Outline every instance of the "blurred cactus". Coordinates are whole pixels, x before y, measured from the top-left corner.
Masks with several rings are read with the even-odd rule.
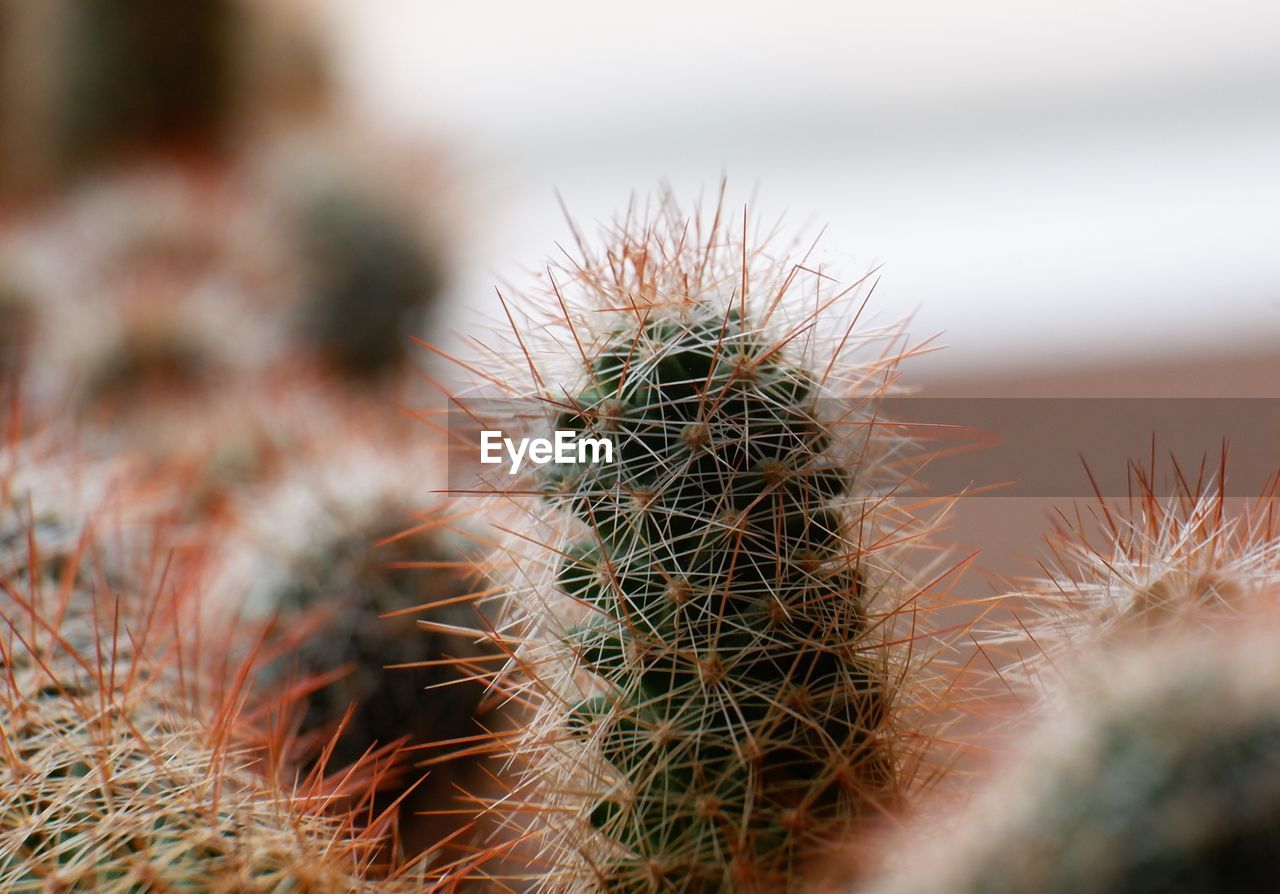
[[[124,332],[118,341],[107,346],[91,364],[80,395],[85,408],[117,411],[134,403],[167,394],[188,396],[211,383],[216,368],[213,360],[206,354],[204,345],[188,333],[149,321],[138,321],[142,324],[136,329]]]
[[[276,286],[291,283],[293,263],[281,237],[271,238],[270,214],[243,191],[235,178],[206,179],[176,168],[155,168],[141,173],[104,178],[63,198],[7,233],[0,251],[9,281],[39,310],[40,327],[30,353],[29,391],[53,406],[70,403],[97,424],[118,433],[154,409],[166,409],[163,399],[178,396],[189,413],[191,396],[211,397],[214,382],[223,390],[276,359],[284,342]]]
[[[430,252],[407,216],[372,194],[341,186],[332,186],[310,197],[301,208],[299,226],[304,268],[299,326],[304,340],[325,363],[354,378],[373,378],[398,368],[407,356],[412,336],[421,335],[426,316],[443,286],[440,262]]]
[[[119,544],[139,542],[107,527],[104,517],[90,517],[71,539],[88,541],[88,555],[102,555],[112,574],[48,575],[46,556],[65,552],[69,524],[50,521],[49,492],[76,486],[61,476],[47,489],[43,471],[19,464],[7,462],[0,471],[6,501],[0,507],[0,528],[4,533],[4,564],[0,571],[0,645],[5,673],[0,684],[0,888],[11,892],[184,890],[337,892],[371,890],[364,878],[379,845],[375,833],[357,833],[335,790],[317,776],[278,787],[273,744],[264,751],[249,747],[258,736],[241,712],[249,666],[215,677],[201,661],[197,642],[182,644],[188,590],[169,578],[150,584],[155,563],[119,554]]]
[[[1263,613],[1251,620],[1252,633],[1232,625],[1228,636],[1179,637],[1070,668],[1072,678],[1087,685],[1069,688],[1073,699],[1053,704],[1060,712],[1033,739],[1017,763],[948,826],[922,829],[914,842],[889,842],[897,871],[861,890],[878,894],[1076,894],[1215,894],[1269,890],[1280,871],[1280,698],[1275,683],[1280,677],[1277,632]]]
[[[61,157],[70,165],[117,156],[123,151],[181,146],[220,148],[228,138],[235,101],[237,52],[243,40],[241,10],[233,0],[77,0],[67,5],[64,41],[59,49],[67,72],[63,88]]]
[[[28,597],[47,585],[56,588],[69,584],[62,578],[69,572],[79,581],[92,576],[83,570],[82,539],[97,518],[109,516],[113,524],[112,556],[101,556],[96,572],[116,579],[129,546],[125,540],[131,525],[155,516],[155,501],[139,492],[123,502],[113,497],[123,470],[118,463],[88,462],[78,458],[48,432],[41,432],[0,446],[0,578],[18,594]]]
[[[265,132],[317,122],[333,114],[328,54],[315,5],[291,0],[183,0],[46,0],[40,3],[0,0],[0,195],[31,195],[115,162],[162,157],[204,161],[228,158],[238,147],[236,142]]]
[[[894,365],[892,350],[860,366],[851,360],[846,307],[830,297],[788,324],[782,298],[805,277],[761,246],[753,250],[714,225],[705,233],[667,200],[656,217],[619,227],[604,258],[578,261],[547,297],[565,316],[547,339],[544,320],[514,334],[534,377],[535,401],[551,412],[554,428],[614,441],[617,461],[544,466],[511,489],[540,488],[557,525],[549,541],[525,532],[510,546],[519,579],[536,582],[522,591],[524,619],[532,629],[513,657],[511,690],[538,707],[529,731],[513,749],[531,768],[512,800],[541,812],[535,833],[550,872],[539,887],[548,890],[658,891],[797,890],[806,861],[870,819],[898,808],[929,741],[904,708],[926,702],[904,630],[929,603],[907,585],[903,557],[873,545],[892,510],[884,489],[893,477],[880,459],[904,445],[864,417]],[[825,346],[812,333],[816,315],[836,333]],[[540,556],[521,555],[527,542],[546,544]],[[560,349],[544,356],[536,346],[552,340]],[[922,519],[898,521],[922,536]],[[540,582],[537,559],[554,566]]]
[[[273,619],[272,651],[280,654],[262,669],[258,683],[268,691],[294,679],[328,681],[304,696],[301,731],[325,746],[330,765],[347,766],[372,749],[404,740],[416,745],[472,736],[479,731],[475,717],[484,692],[481,683],[469,682],[445,662],[451,657],[464,662],[481,654],[481,648],[455,637],[421,633],[416,618],[425,617],[459,626],[475,625],[478,616],[465,596],[471,591],[470,564],[443,506],[423,507],[419,522],[404,509],[406,476],[422,476],[422,467],[396,461],[385,452],[357,451],[345,457],[314,464],[302,463],[269,494],[241,500],[239,545],[229,560],[220,597],[224,609],[255,619]],[[435,809],[452,795],[448,772],[438,771],[424,785],[436,795]],[[328,742],[346,720],[336,741]]]

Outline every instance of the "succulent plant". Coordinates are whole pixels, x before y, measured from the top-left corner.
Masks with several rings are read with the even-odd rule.
[[[885,851],[896,854],[894,870],[859,891],[877,894],[972,894],[1097,892],[1101,894],[1214,894],[1266,890],[1280,872],[1280,700],[1274,683],[1280,674],[1276,629],[1264,612],[1249,621],[1250,631],[1235,625],[1214,633],[1184,634],[1071,666],[1071,677],[1085,685],[1059,693],[1048,719],[996,781],[947,825],[925,827],[909,841],[886,842]]]
[[[528,733],[513,749],[529,768],[511,800],[533,818],[546,890],[666,891],[795,890],[807,861],[869,821],[898,809],[927,750],[928,736],[911,710],[928,702],[920,667],[939,652],[919,628],[930,600],[913,587],[887,526],[909,541],[924,534],[925,520],[896,514],[886,457],[905,448],[901,438],[871,423],[876,394],[893,373],[893,344],[860,366],[849,352],[876,335],[854,334],[838,292],[799,310],[788,303],[821,282],[761,247],[753,248],[699,217],[687,221],[669,199],[652,219],[633,217],[613,231],[606,252],[554,273],[546,296],[525,305],[533,320],[512,334],[533,381],[526,406],[557,430],[612,441],[613,461],[540,464],[510,492],[542,491],[542,508],[528,509],[520,537],[510,544],[523,614],[500,634],[513,655],[508,684],[514,697],[536,706]],[[535,535],[529,528],[537,514],[551,517],[552,531]],[[817,322],[834,332],[828,343],[813,334]],[[518,647],[510,645],[521,620],[528,626]]]
[[[287,783],[276,768],[279,745],[255,746],[262,736],[246,718],[241,687],[252,671],[248,664],[219,679],[182,635],[190,591],[166,578],[153,583],[153,562],[132,566],[132,556],[113,554],[138,540],[119,536],[100,517],[77,535],[90,541],[86,554],[105,557],[107,572],[49,576],[41,549],[68,542],[60,527],[52,531],[33,508],[29,482],[40,480],[38,470],[7,465],[2,474],[6,495],[0,527],[5,533],[4,567],[0,570],[0,721],[0,887],[7,891],[135,892],[144,890],[349,892],[373,889],[365,878],[379,845],[375,832],[356,832],[351,816],[336,808],[338,790],[317,775]],[[378,889],[412,890],[389,881]]]
[[[341,823],[328,819],[314,806],[304,813],[305,800],[273,791],[256,773],[261,757],[231,747],[222,732],[174,694],[165,674],[126,652],[130,643],[108,638],[87,649],[49,655],[12,634],[6,637],[6,675],[0,721],[7,736],[0,813],[0,883],[6,891],[123,891],[156,890],[257,891],[295,890],[320,892],[358,890],[362,862]],[[5,611],[5,621],[25,631],[25,617]],[[55,631],[39,631],[34,637],[50,638]]]
[[[1280,478],[1273,481],[1256,500],[1234,507],[1226,497],[1225,464],[1215,479],[1202,472],[1192,477],[1177,468],[1168,488],[1156,480],[1156,469],[1132,465],[1133,496],[1126,501],[1100,500],[1090,516],[1079,512],[1074,523],[1063,513],[1047,539],[1052,559],[1042,565],[1051,575],[1010,596],[1026,606],[1007,628],[987,638],[996,649],[1014,646],[1017,656],[1003,674],[1012,681],[1025,675],[1037,688],[1052,687],[1062,677],[1052,667],[1078,653],[1123,647],[1189,630],[1221,626],[1257,610],[1280,585],[1280,526],[1276,513]]]
[[[104,178],[51,202],[42,213],[22,219],[0,240],[0,260],[11,288],[39,311],[39,325],[30,350],[29,390],[47,405],[77,404],[81,410],[94,411],[100,402],[114,402],[110,418],[118,426],[154,405],[149,396],[181,394],[184,407],[190,394],[215,379],[222,389],[278,360],[284,340],[275,288],[290,281],[293,266],[285,240],[273,236],[271,216],[236,177],[202,178],[175,166]]]
[[[406,480],[425,475],[424,464],[365,448],[311,462],[297,462],[289,475],[264,494],[249,493],[239,501],[239,529],[219,593],[222,612],[272,623],[268,646],[274,657],[259,671],[258,685],[268,691],[294,679],[327,681],[302,697],[300,733],[325,746],[326,762],[335,768],[355,763],[366,753],[404,739],[414,745],[464,738],[479,733],[476,716],[485,688],[446,663],[450,657],[462,661],[482,655],[485,650],[461,638],[421,632],[419,617],[464,627],[477,623],[477,614],[466,597],[474,589],[466,540],[450,527],[461,524],[436,497],[426,497],[411,515],[406,504]],[[399,783],[426,786],[441,802],[453,796],[445,769],[423,782],[407,775]]]
[[[311,195],[301,208],[298,221],[303,262],[303,297],[299,313],[299,327],[304,340],[325,363],[354,378],[375,378],[402,365],[414,335],[420,335],[427,314],[443,286],[440,260],[434,257],[408,217],[374,195],[348,185],[331,184]]]

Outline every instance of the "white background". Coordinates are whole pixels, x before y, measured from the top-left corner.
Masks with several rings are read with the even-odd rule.
[[[579,220],[603,219],[664,178],[689,195],[728,174],[739,201],[758,185],[760,213],[827,225],[827,255],[852,277],[884,263],[877,305],[890,318],[915,311],[915,334],[942,332],[950,349],[924,362],[989,371],[1077,364],[1092,358],[1261,350],[1280,339],[1280,3],[950,2],[845,3],[607,2],[438,3],[421,0],[330,0],[348,103],[381,125],[446,147],[465,186],[465,260],[454,288],[454,327],[467,326],[473,308],[494,309],[493,284],[538,264],[567,235],[553,193],[558,188]]]

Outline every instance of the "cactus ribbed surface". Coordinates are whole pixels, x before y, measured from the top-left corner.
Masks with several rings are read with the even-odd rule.
[[[719,890],[734,877],[755,885],[781,882],[805,843],[828,840],[855,817],[887,809],[895,794],[893,757],[881,737],[892,692],[891,673],[867,638],[870,625],[858,562],[839,500],[847,498],[853,477],[827,449],[832,436],[818,417],[816,384],[749,329],[736,311],[694,307],[687,315],[666,316],[606,343],[592,370],[595,380],[574,398],[575,412],[561,424],[615,437],[619,462],[568,471],[553,502],[567,504],[588,526],[561,564],[561,589],[590,608],[586,619],[563,637],[583,667],[604,682],[604,691],[575,705],[567,724],[625,780],[594,806],[590,822],[627,852],[600,867],[609,890],[647,890],[658,882],[693,890]]]

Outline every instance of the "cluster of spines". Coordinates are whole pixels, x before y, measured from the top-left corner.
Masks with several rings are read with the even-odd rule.
[[[1255,499],[1228,499],[1225,459],[1213,475],[1203,467],[1188,475],[1175,461],[1168,481],[1157,480],[1157,464],[1129,466],[1133,493],[1126,501],[1099,498],[1090,516],[1060,516],[1047,540],[1053,559],[1044,565],[1050,575],[1005,598],[1027,608],[1006,628],[987,638],[995,654],[1012,647],[1017,654],[1005,675],[1013,681],[1025,676],[1038,688],[1055,685],[1061,674],[1051,668],[1057,663],[1069,667],[1082,652],[1118,648],[1194,629],[1215,629],[1259,610],[1266,611],[1280,584],[1280,475],[1265,483]]]

